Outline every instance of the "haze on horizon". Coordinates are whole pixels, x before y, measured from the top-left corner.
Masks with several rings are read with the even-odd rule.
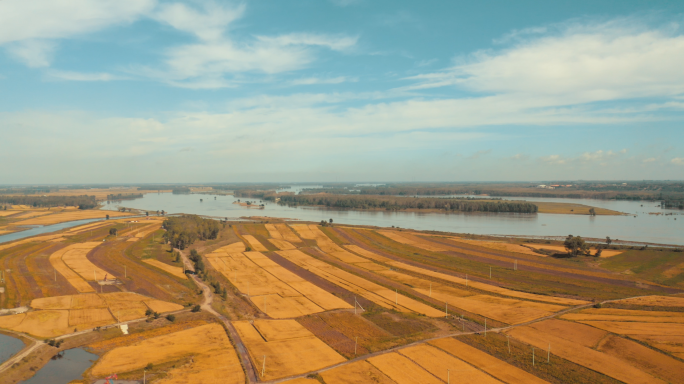
[[[376,181],[661,180],[684,180],[684,1],[471,2],[358,0],[243,2],[201,0],[189,1],[131,0],[0,1],[0,184],[346,181]]]

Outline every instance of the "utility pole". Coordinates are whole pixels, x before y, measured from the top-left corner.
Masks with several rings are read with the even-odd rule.
[[[509,354],[511,354],[510,345],[510,340],[509,335],[506,335],[507,339],[508,348]]]
[[[466,287],[468,287],[468,276],[466,273]]]
[[[532,350],[533,354],[532,352],[532,358],[533,368],[535,365],[535,349],[533,346]]]
[[[450,384],[450,371],[451,370],[447,369],[447,384]]]
[[[126,265],[124,265],[125,271],[125,278],[127,278],[127,269]]]
[[[550,363],[550,344],[549,342],[547,353],[547,363]]]
[[[429,297],[431,297],[431,290],[432,292],[431,287],[432,283],[430,281],[430,286]]]
[[[445,318],[449,317],[448,316],[448,302],[445,302]]]
[[[398,292],[396,288],[395,291],[395,305],[398,305]]]
[[[484,321],[485,319],[484,324],[484,335],[486,339],[487,331],[487,320],[485,317]]]
[[[357,355],[357,351],[358,337],[355,337],[355,351],[354,355],[356,356]]]
[[[263,358],[262,372],[261,376],[263,377],[265,374],[265,369],[266,355],[264,355]]]

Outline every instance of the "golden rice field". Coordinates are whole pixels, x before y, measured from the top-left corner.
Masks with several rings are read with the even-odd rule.
[[[0,328],[27,333],[39,337],[54,337],[68,334],[73,332],[145,317],[145,312],[149,309],[162,313],[180,310],[184,307],[177,304],[157,300],[134,293],[125,292],[100,294],[94,293],[77,295],[52,297],[36,299],[31,302],[32,311],[14,315],[0,316]]]
[[[251,322],[245,321],[232,322],[247,348],[253,365],[257,367],[265,367],[264,373],[259,369],[259,379],[264,380],[271,380],[309,372],[346,361],[344,358],[320,340],[294,320],[255,320]]]
[[[88,219],[104,219],[108,214],[111,218],[129,216],[133,214],[114,211],[86,210],[74,210],[72,211],[68,211],[41,216],[11,223],[14,225],[50,225],[64,222]]]
[[[141,370],[148,364],[161,364],[180,360],[186,357],[192,357],[192,362],[186,365],[171,369],[165,378],[157,382],[166,383],[212,383],[216,382],[242,384],[246,380],[236,352],[222,327],[217,324],[208,324],[197,327],[172,333],[150,338],[131,345],[116,348],[106,353],[97,362],[90,372],[93,376],[102,377],[112,374]]]
[[[272,261],[259,252],[228,253],[236,247],[231,245],[226,248],[220,248],[207,255],[209,263],[243,293],[248,295],[250,299],[259,309],[273,318],[291,318],[334,309],[351,308],[349,304],[296,275]]]
[[[182,267],[176,267],[162,262],[155,259],[144,259],[143,262],[160,269],[172,275],[181,279],[187,279],[187,278]]]

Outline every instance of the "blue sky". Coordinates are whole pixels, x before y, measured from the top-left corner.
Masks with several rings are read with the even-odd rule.
[[[256,181],[458,181],[613,179],[684,179],[684,1],[425,1],[337,0],[275,1],[45,0],[0,2],[0,176],[0,184],[34,183],[217,182]]]

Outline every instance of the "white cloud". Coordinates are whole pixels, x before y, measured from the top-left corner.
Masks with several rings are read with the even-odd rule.
[[[33,0],[29,1],[19,0],[2,0],[0,4],[0,45],[9,42],[36,39],[56,39],[70,37],[84,33],[98,30],[111,25],[135,21],[141,15],[150,11],[156,4],[156,0]]]
[[[264,36],[257,36],[257,39],[270,45],[283,46],[320,46],[328,48],[332,50],[341,51],[349,49],[355,45],[359,37],[325,35],[327,34],[298,33],[293,33],[274,37]]]
[[[649,158],[647,158],[642,161],[644,163],[649,163],[657,161],[657,159],[653,157]]]
[[[352,5],[358,4],[362,2],[362,0],[330,0],[332,3],[338,6],[342,7],[346,7]]]
[[[201,11],[192,8],[182,3],[163,4],[154,12],[153,17],[157,20],[167,24],[178,30],[192,33],[202,40],[220,40],[229,24],[243,16],[245,8],[244,3],[233,8],[229,7],[223,7],[212,1],[200,2]]]
[[[52,57],[56,48],[56,44],[54,42],[45,40],[32,39],[23,41],[13,42],[6,45],[6,49],[9,54],[17,60],[32,68],[44,67],[48,67],[52,61]]]
[[[355,82],[359,80],[356,78],[350,78],[342,76],[331,78],[321,78],[313,77],[296,79],[289,82],[293,85],[309,85],[330,84],[338,84],[346,82]]]
[[[684,166],[684,158],[673,158],[671,161],[672,164],[677,165]]]
[[[684,60],[684,37],[679,30],[645,28],[635,20],[629,19],[597,24],[573,24],[557,26],[560,30],[557,34],[547,33],[543,28],[515,34],[521,40],[509,48],[489,51],[479,51],[467,58],[458,59],[459,64],[440,72],[424,74],[408,78],[419,82],[407,89],[423,89],[447,86],[456,86],[475,92],[502,94],[514,94],[520,97],[554,97],[560,105],[586,103],[596,101],[658,96],[672,97],[684,92],[684,73],[681,69],[681,64]]]
[[[78,81],[109,81],[121,79],[123,78],[109,73],[87,73],[68,71],[51,70],[47,73],[49,78],[57,80]]]

